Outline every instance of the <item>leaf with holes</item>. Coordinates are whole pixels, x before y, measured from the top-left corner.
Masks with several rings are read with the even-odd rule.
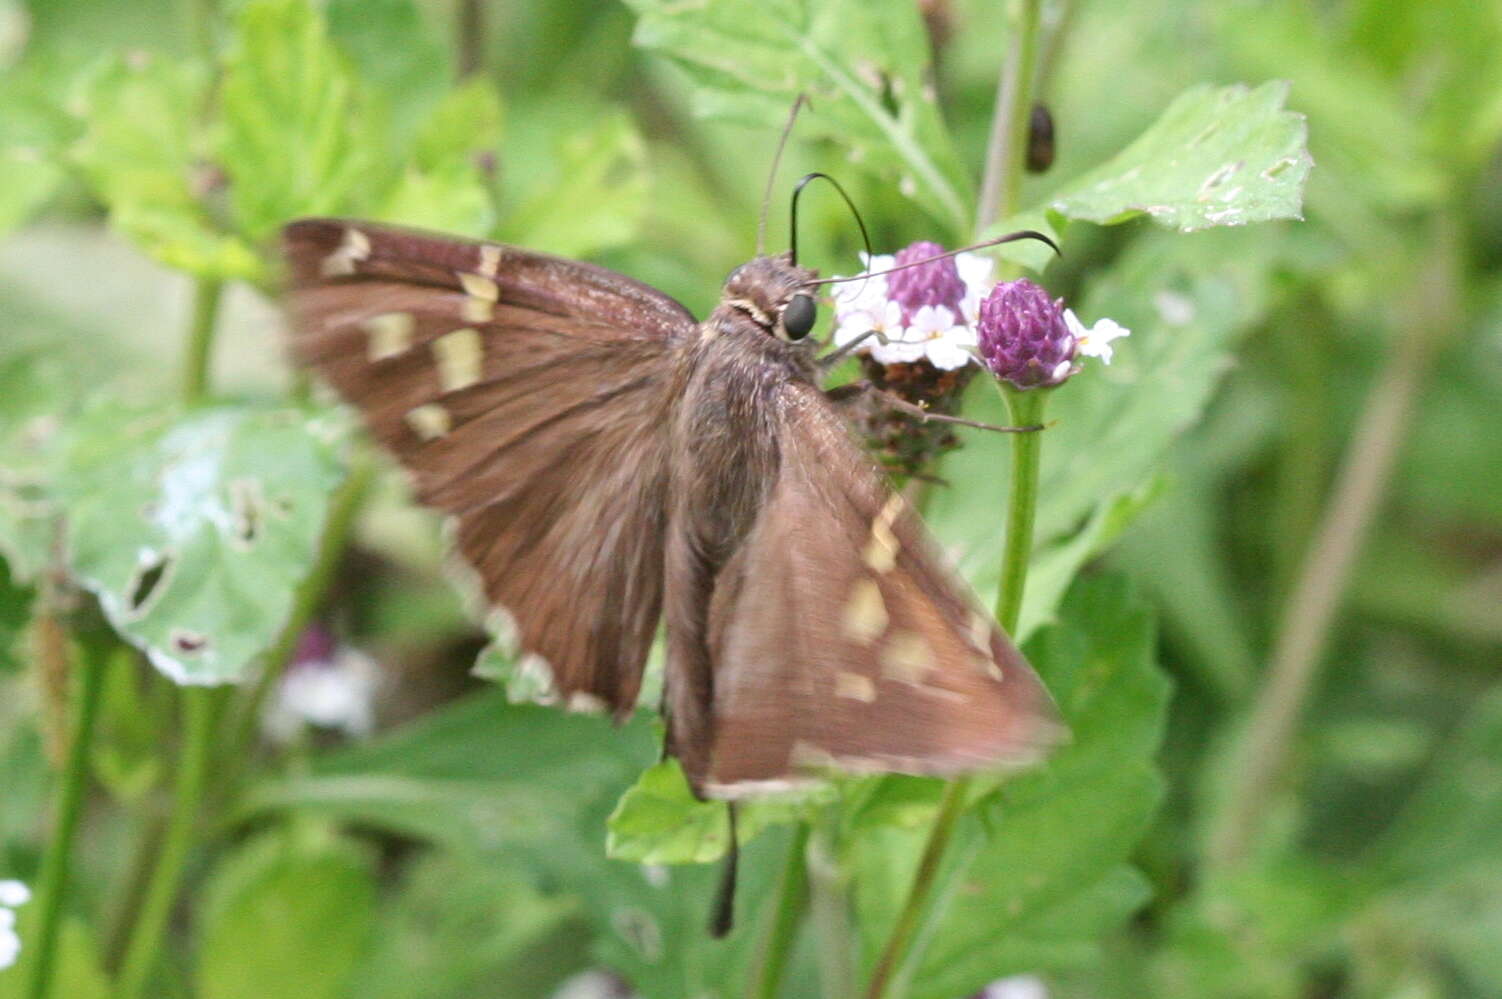
[[[692,4],[655,0],[627,0],[639,18],[634,42],[672,58],[693,80],[695,108],[702,116],[725,118],[768,129],[779,128],[798,93],[807,94],[813,108],[799,125],[801,135],[835,138],[854,163],[892,182],[956,235],[968,229],[972,194],[970,182],[941,116],[929,75],[930,43],[916,4],[849,0],[814,3],[803,0],[717,0]]]
[[[1313,162],[1307,151],[1307,128],[1303,115],[1283,109],[1289,85],[1277,80],[1249,90],[1244,84],[1226,87],[1196,86],[1178,97],[1152,126],[1113,159],[1069,184],[1047,206],[1066,217],[1111,225],[1145,213],[1160,225],[1186,232],[1217,226],[1301,217],[1303,187]]]
[[[145,652],[156,667],[177,683],[213,684],[241,681],[254,657],[271,644],[286,623],[296,589],[312,565],[324,527],[329,497],[344,475],[338,447],[344,426],[333,418],[296,411],[229,406],[200,409],[181,415],[169,410],[141,411],[105,404],[86,413],[68,430],[56,487],[66,526],[66,559],[77,581],[97,594],[107,618],[122,635]]]

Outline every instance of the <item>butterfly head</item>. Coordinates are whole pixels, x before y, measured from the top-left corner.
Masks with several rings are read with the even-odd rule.
[[[795,342],[805,339],[813,328],[817,318],[816,302],[808,283],[817,277],[817,272],[794,264],[789,253],[776,256],[759,256],[733,270],[725,280],[720,311],[729,310],[735,318],[745,317],[766,333],[784,341]]]

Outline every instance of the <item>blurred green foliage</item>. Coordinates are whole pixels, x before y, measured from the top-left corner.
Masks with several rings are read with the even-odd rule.
[[[961,999],[1002,974],[1041,973],[1055,997],[1458,999],[1502,995],[1502,435],[1495,433],[1502,368],[1502,10],[1497,2],[1061,2],[1045,3],[1041,91],[1059,127],[1055,167],[1026,181],[1010,219],[1058,236],[1062,259],[1018,244],[1003,259],[1034,270],[1088,322],[1107,315],[1133,330],[1109,367],[1094,366],[1055,394],[1045,444],[1037,543],[1019,637],[1071,723],[1074,740],[1040,770],[976,786],[940,879],[942,900],[904,971],[908,996]],[[459,36],[465,0],[0,1],[0,878],[37,876],[68,686],[35,621],[95,626],[86,591],[139,656],[111,668],[91,763],[94,795],[62,921],[53,995],[108,995],[164,812],[177,729],[170,681],[151,668],[207,637],[215,662],[166,672],[222,681],[255,677],[293,612],[349,457],[365,451],[284,366],[275,313],[275,230],[297,214],[334,213],[400,221],[590,258],[660,287],[704,315],[725,272],[751,254],[767,164],[794,95],[809,96],[772,199],[769,247],[784,246],[787,179],[821,168],[849,187],[882,253],[919,239],[970,240],[1001,60],[1010,46],[1008,5],[983,0],[480,4],[482,34]],[[546,996],[576,970],[609,967],[647,997],[741,996],[780,907],[779,878],[805,860],[815,901],[794,937],[782,997],[828,995],[842,963],[868,970],[902,900],[941,792],[938,782],[898,777],[852,780],[819,797],[762,804],[746,823],[738,931],[723,942],[703,933],[725,840],[724,810],[692,801],[673,763],[658,763],[650,711],[624,727],[518,703],[465,678],[483,637],[443,599],[442,540],[383,464],[340,571],[312,611],[385,665],[378,734],[346,745],[324,734],[244,749],[256,721],[255,683],[225,696],[224,752],[155,996]],[[1238,776],[1235,744],[1260,696],[1334,480],[1396,358],[1416,369],[1418,404],[1393,434],[1401,448],[1275,783],[1236,864],[1218,863],[1210,848]],[[996,595],[1007,442],[967,432],[929,497],[927,518],[985,600]],[[223,284],[210,404],[184,407],[179,383],[191,295]],[[837,198],[806,199],[800,256],[831,274],[857,270],[858,232]],[[0,974],[0,997],[22,996],[37,933],[35,908],[21,911],[22,963]],[[1006,423],[996,392],[978,379],[965,399],[968,416]],[[174,569],[145,578],[167,547]]]

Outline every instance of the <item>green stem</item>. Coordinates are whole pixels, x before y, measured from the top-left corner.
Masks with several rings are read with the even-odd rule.
[[[110,648],[108,643],[96,637],[80,642],[78,681],[68,752],[59,790],[50,842],[44,858],[38,886],[39,921],[27,995],[31,999],[42,999],[48,994],[63,910],[62,901],[67,889],[72,848],[87,782],[90,751]]]
[[[195,834],[205,782],[214,743],[218,700],[215,689],[200,687],[182,687],[181,691],[184,716],[184,731],[172,809],[140,912],[136,918],[125,953],[116,999],[141,999],[160,957],[162,943]]]
[[[223,284],[216,280],[200,278],[195,282],[191,321],[185,353],[182,392],[184,401],[190,406],[201,403],[207,394],[209,381],[209,369],[218,311]]]
[[[1042,433],[1012,433],[1012,458],[1005,546],[1003,551],[1001,583],[996,610],[997,619],[1009,635],[1015,633],[1019,623],[1027,572],[1032,551],[1041,450]],[[1003,393],[1007,401],[1010,417],[1017,426],[1041,424],[1049,390],[1019,390],[1003,384]]]
[[[808,823],[800,823],[790,843],[787,859],[774,901],[775,905],[746,992],[747,999],[776,999],[797,935],[797,928],[810,898],[806,859],[810,830]]]
[[[811,833],[805,857],[809,875],[811,917],[815,931],[822,995],[827,999],[847,999],[854,994],[856,977],[854,938],[850,915],[850,874],[841,861],[839,846],[839,807],[836,803],[822,810]]]
[[[928,911],[957,824],[966,807],[972,783],[968,777],[947,783],[909,893],[875,969],[867,991],[867,999],[883,999],[898,978],[914,939]],[[1015,633],[1019,618],[1033,538],[1041,448],[1041,433],[1011,434],[1012,458],[1007,525],[997,617],[1007,634]],[[1004,389],[1005,393],[1013,425],[1041,424],[1048,391]]]
[[[363,455],[356,460],[345,482],[333,499],[316,563],[297,594],[292,612],[275,645],[265,654],[265,666],[248,695],[240,700],[230,725],[227,758],[231,768],[248,759],[264,702],[283,674],[300,638],[326,594],[347,545],[357,515],[374,473],[374,462]]]
[[[997,98],[987,150],[987,158],[976,221],[976,232],[983,232],[1000,218],[1016,213],[1026,149],[1037,58],[1041,0],[1021,0],[1010,56],[1004,63],[998,82]]]

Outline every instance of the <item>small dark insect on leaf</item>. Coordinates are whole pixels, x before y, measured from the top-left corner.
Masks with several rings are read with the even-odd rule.
[[[1053,165],[1056,153],[1055,128],[1053,117],[1047,106],[1038,102],[1033,107],[1030,114],[1025,164],[1028,171],[1032,173],[1044,173]]]
[[[816,275],[788,253],[756,256],[727,276],[718,306],[700,323],[681,305],[646,285],[601,268],[510,247],[346,220],[308,218],[286,227],[294,353],[358,407],[372,432],[410,471],[420,500],[455,517],[457,546],[476,570],[490,604],[509,613],[521,652],[567,705],[631,713],[658,622],[666,618],[666,750],[680,759],[695,794],[731,800],[805,783],[824,770],[950,775],[1033,760],[1061,734],[1048,695],[1023,657],[936,553],[915,511],[885,482],[837,406],[822,390],[814,340]]]

